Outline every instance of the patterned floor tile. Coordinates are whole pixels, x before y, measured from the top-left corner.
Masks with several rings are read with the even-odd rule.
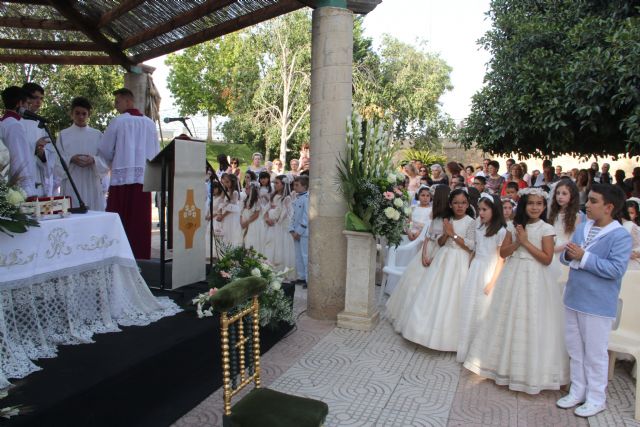
[[[461,368],[459,364],[455,363],[455,356],[451,353],[438,352],[426,349],[422,349],[415,352],[412,358],[402,372],[402,377],[404,381],[419,386],[441,390],[454,391],[458,388],[459,377]]]
[[[421,387],[401,380],[394,390],[383,412],[391,416],[397,416],[402,412],[406,413],[409,418],[425,419],[434,418],[442,418],[446,420],[449,415],[455,394],[455,391],[448,391],[430,387]]]
[[[515,396],[511,396],[507,398],[492,399],[488,399],[486,394],[480,389],[461,392],[456,392],[449,416],[449,419],[471,423],[487,425],[508,426],[517,425],[517,402]]]
[[[366,395],[361,398],[347,401],[323,399],[329,406],[329,413],[325,422],[325,427],[369,427],[378,425],[377,421],[381,413],[383,408],[377,404],[379,402],[373,402],[366,400]]]

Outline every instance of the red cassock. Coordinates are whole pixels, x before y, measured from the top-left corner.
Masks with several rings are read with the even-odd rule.
[[[143,192],[143,184],[128,184],[126,185],[110,186],[107,202],[106,211],[118,213],[120,217],[134,255],[135,259],[149,259],[151,254],[151,209],[152,205],[150,192]]]

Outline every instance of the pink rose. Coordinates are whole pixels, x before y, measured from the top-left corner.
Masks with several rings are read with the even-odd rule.
[[[227,278],[225,279],[231,278],[230,272],[229,274],[227,271],[221,271],[220,274],[223,278]]]
[[[219,288],[211,288],[209,291],[209,296],[212,297],[217,293],[218,289]]]
[[[397,189],[395,189],[395,193],[401,196],[403,195],[403,192],[401,190]]]
[[[388,192],[384,192],[383,195],[387,200],[393,200],[395,196],[394,195],[392,192],[386,191]]]

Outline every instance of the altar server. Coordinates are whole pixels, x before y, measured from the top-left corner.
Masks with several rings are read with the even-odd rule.
[[[88,99],[79,96],[71,101],[71,117],[74,125],[61,131],[58,141],[58,147],[68,166],[70,174],[86,206],[95,211],[104,211],[106,201],[103,195],[102,186],[102,179],[108,171],[107,165],[101,157],[97,155],[99,145],[102,135],[100,131],[89,126],[88,123],[92,108]],[[61,178],[61,194],[71,197],[73,207],[79,206],[79,202],[67,177],[60,166],[56,172]]]
[[[25,129],[23,128],[21,116],[17,113],[20,109],[25,107],[27,100],[27,95],[25,91],[18,86],[12,86],[5,89],[1,94],[5,109],[4,113],[0,121],[0,137],[9,151],[10,157],[10,163],[9,176],[17,178],[17,183],[25,192],[27,196],[36,196],[35,182],[33,173],[34,169],[34,164],[33,154],[26,139]]]
[[[608,337],[617,312],[618,297],[632,248],[632,239],[617,220],[624,205],[625,196],[621,188],[608,184],[594,184],[589,192],[586,207],[588,220],[578,225],[573,236],[560,257],[560,261],[570,266],[570,271],[564,295],[565,315],[565,340],[570,359],[570,373],[571,385],[569,394],[556,402],[558,407],[568,409],[580,405],[574,412],[577,416],[590,417],[604,410],[605,406],[608,375]]]
[[[55,171],[57,163],[57,155],[45,130],[39,127],[40,122],[32,120],[23,120],[22,124],[25,129],[25,135],[33,158],[32,167],[32,175],[35,180],[36,191],[38,196],[53,196],[58,194],[59,181],[56,177]],[[32,113],[39,114],[44,98],[45,92],[43,88],[36,83],[28,82],[21,87],[28,95],[26,107]]]
[[[115,91],[115,108],[121,114],[110,122],[103,136],[98,153],[110,166],[111,178],[106,210],[119,214],[134,254],[137,259],[146,259],[150,258],[151,240],[151,194],[143,191],[143,184],[146,161],[156,156],[159,151],[158,135],[153,121],[134,108],[134,95],[127,87]]]

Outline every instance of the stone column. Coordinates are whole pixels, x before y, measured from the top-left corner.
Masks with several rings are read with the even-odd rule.
[[[346,8],[329,6],[315,8],[312,19],[311,121],[310,166],[310,206],[309,210],[310,226],[309,266],[308,275],[308,315],[317,319],[336,319],[338,313],[343,311],[345,302],[346,259],[347,252],[346,241],[343,234],[346,205],[336,188],[337,158],[346,151],[346,123],[351,111],[352,99],[353,13]]]
[[[135,108],[144,113],[145,109],[145,103],[144,103],[148,88],[147,79],[147,74],[146,70],[139,69],[134,71],[128,71],[124,77],[124,86],[133,92],[135,103]]]

